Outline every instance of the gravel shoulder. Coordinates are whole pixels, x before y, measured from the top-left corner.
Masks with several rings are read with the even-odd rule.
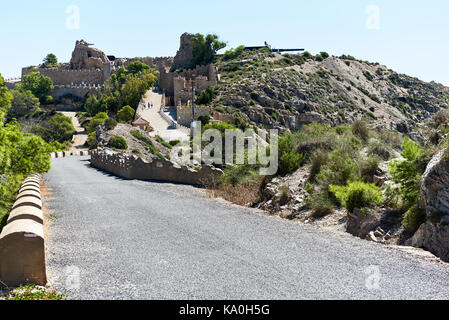
[[[54,220],[49,222],[47,228],[47,266],[50,284],[73,299],[449,299],[449,265],[414,256],[401,250],[326,231],[316,227],[269,216],[261,211],[235,206],[223,201],[208,198],[202,190],[187,186],[120,179],[90,167],[87,158],[72,158],[52,159],[52,169],[44,178],[48,193],[44,201]]]

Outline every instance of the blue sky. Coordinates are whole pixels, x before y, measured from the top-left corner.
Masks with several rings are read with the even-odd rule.
[[[2,45],[0,51],[0,72],[6,78],[19,76],[21,67],[40,63],[45,55],[50,52],[56,53],[60,61],[68,62],[76,40],[85,39],[108,54],[120,57],[153,56],[173,56],[178,48],[180,35],[184,32],[216,33],[232,47],[240,45],[260,45],[267,41],[275,47],[302,47],[313,53],[326,51],[333,55],[350,54],[358,58],[384,64],[396,71],[414,76],[427,81],[433,80],[449,86],[449,1],[443,0],[418,1],[414,0],[323,0],[319,1],[303,0],[274,0],[180,1],[152,1],[130,0],[126,1],[82,0],[44,0],[34,1],[22,0],[3,4],[0,14],[0,28],[2,36]],[[67,20],[71,15],[65,12],[70,5],[79,7],[80,29],[67,29]],[[372,4],[379,9],[379,19],[373,19],[373,12],[367,13],[366,8]],[[379,21],[379,28],[371,29],[366,26],[367,21]]]

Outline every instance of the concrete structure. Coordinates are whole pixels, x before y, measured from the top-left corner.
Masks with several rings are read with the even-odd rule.
[[[153,129],[151,127],[149,122],[141,117],[138,118],[138,119],[132,122],[132,125],[135,127],[137,127],[145,131],[152,131]]]
[[[127,156],[104,149],[105,150],[97,149],[92,152],[91,161],[92,166],[123,178],[131,179],[165,181],[193,185],[203,185],[221,175],[222,171],[211,166],[203,166],[201,170],[197,171],[185,166],[181,166],[165,159],[155,159],[151,162],[147,162],[135,156]]]
[[[30,177],[24,181],[19,194],[8,219],[7,224],[3,229],[0,235],[0,284],[10,287],[17,287],[21,285],[32,284],[44,286],[47,285],[45,253],[45,240],[44,238],[42,205],[39,186],[39,179],[36,177]]]
[[[25,206],[23,207],[19,207],[11,211],[7,221],[8,224],[20,219],[32,220],[39,223],[43,224],[44,220],[42,210],[39,209],[35,207],[29,206]]]

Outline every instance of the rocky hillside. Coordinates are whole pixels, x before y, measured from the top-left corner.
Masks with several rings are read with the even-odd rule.
[[[357,60],[351,56],[331,57],[324,53],[314,56],[307,53],[299,55],[279,55],[262,49],[258,51],[243,51],[234,58],[226,60],[226,55],[219,58],[217,62],[221,76],[221,83],[217,88],[217,95],[212,103],[217,111],[234,114],[238,122],[253,122],[268,128],[276,127],[293,130],[300,128],[303,124],[320,121],[335,125],[354,121],[358,119],[364,119],[380,127],[397,130],[408,135],[419,137],[419,126],[422,121],[429,118],[438,111],[449,107],[449,88],[435,83],[427,83],[411,77],[397,73],[380,64]]]

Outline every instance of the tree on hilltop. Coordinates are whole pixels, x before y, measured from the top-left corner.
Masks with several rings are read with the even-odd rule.
[[[45,63],[43,64],[53,65],[58,63],[58,60],[55,54],[51,53],[49,54],[45,57],[43,61]]]
[[[192,40],[193,44],[193,56],[192,61],[193,65],[205,65],[213,62],[214,57],[218,51],[226,47],[227,43],[220,41],[218,35],[214,34],[209,34],[205,36],[202,34],[198,33],[193,36]]]

